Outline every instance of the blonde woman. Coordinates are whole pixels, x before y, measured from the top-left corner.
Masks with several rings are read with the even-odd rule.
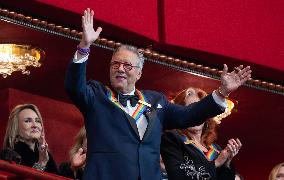
[[[271,171],[269,176],[269,180],[284,180],[284,162],[277,164]]]
[[[51,155],[48,151],[48,144],[46,143],[42,118],[38,108],[32,104],[25,104],[21,105],[18,105],[11,111],[8,122],[6,132],[4,139],[3,149],[1,153],[1,159],[12,161],[16,159],[19,164],[26,166],[32,167],[38,170],[53,173],[57,173],[57,169],[56,164]]]
[[[59,168],[60,175],[71,178],[78,179],[82,179],[83,172],[86,162],[87,143],[86,132],[85,127],[82,127],[79,131],[75,138],[75,142],[69,153],[70,157],[70,162],[66,162],[62,163],[61,164]]]

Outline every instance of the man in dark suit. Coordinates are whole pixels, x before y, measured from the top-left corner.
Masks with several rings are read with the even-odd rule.
[[[187,107],[180,106],[169,103],[163,95],[157,92],[151,91],[140,91],[135,88],[135,84],[141,77],[144,60],[143,55],[134,47],[124,45],[115,50],[110,63],[110,88],[94,80],[86,81],[86,65],[89,53],[89,47],[98,37],[102,29],[98,28],[95,32],[93,28],[93,11],[86,9],[82,18],[83,36],[72,61],[68,67],[65,85],[67,91],[71,99],[83,114],[87,133],[88,145],[87,160],[84,172],[84,179],[105,180],[157,180],[161,179],[159,165],[161,132],[166,129],[183,128],[200,124],[206,119],[222,113],[226,103],[224,98],[246,81],[249,79],[251,72],[248,67],[239,66],[232,73],[227,73],[227,66],[224,64],[224,72],[221,79],[221,84],[220,88],[199,102]]]

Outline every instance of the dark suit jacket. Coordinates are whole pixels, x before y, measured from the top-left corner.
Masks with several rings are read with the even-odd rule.
[[[159,161],[161,134],[164,129],[185,128],[203,123],[207,118],[222,113],[220,107],[216,104],[211,95],[210,95],[199,102],[187,107],[171,104],[167,100],[162,94],[152,91],[141,91],[146,98],[148,103],[153,106],[145,114],[148,121],[148,127],[141,142],[134,119],[111,102],[106,95],[106,89],[104,85],[96,81],[86,81],[86,62],[83,63],[72,63],[69,65],[65,82],[65,87],[71,99],[83,114],[85,121],[85,126],[87,134],[88,144],[87,160],[84,172],[84,179],[105,180],[158,180],[161,178],[160,174]]]

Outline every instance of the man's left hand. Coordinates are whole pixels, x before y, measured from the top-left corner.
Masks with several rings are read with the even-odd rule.
[[[221,75],[221,80],[220,93],[222,93],[222,95],[227,96],[232,92],[242,85],[251,77],[251,73],[250,66],[248,66],[244,68],[243,65],[237,67],[236,66],[232,72],[228,72],[228,68],[226,64],[224,64],[224,67],[223,72]]]

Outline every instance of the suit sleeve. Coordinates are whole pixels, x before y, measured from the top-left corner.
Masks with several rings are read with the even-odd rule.
[[[95,98],[94,93],[91,87],[87,85],[86,78],[86,66],[87,62],[79,63],[75,63],[71,62],[68,67],[67,70],[65,81],[65,88],[70,98],[83,114],[86,114],[91,106],[95,101]]]
[[[212,96],[212,94],[210,94],[203,99],[198,102],[191,104],[188,106],[184,106],[173,104],[168,102],[166,103],[165,114],[165,118],[163,123],[164,127],[164,129],[185,129],[189,127],[191,127],[202,124],[203,123],[209,118],[213,117],[222,113],[223,109],[215,102]]]

